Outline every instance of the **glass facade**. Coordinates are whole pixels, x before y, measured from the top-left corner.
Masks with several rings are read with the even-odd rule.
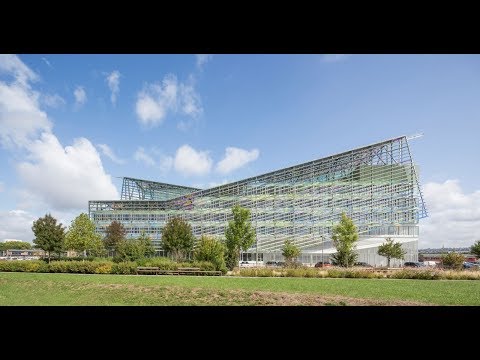
[[[250,178],[204,190],[124,177],[120,200],[89,201],[89,213],[100,234],[114,220],[122,222],[130,237],[138,237],[143,230],[150,235],[158,249],[161,250],[161,231],[166,222],[174,216],[180,216],[191,224],[194,235],[198,237],[203,234],[223,237],[228,221],[232,219],[231,208],[237,204],[251,210],[251,220],[257,234],[256,242],[248,253],[261,254],[262,260],[279,259],[284,240],[291,239],[301,248],[303,257],[310,262],[322,252],[327,255],[332,249],[330,238],[332,227],[339,221],[342,211],[354,220],[360,234],[359,253],[363,254],[362,243],[371,243],[370,249],[378,245],[372,239],[384,240],[386,236],[400,239],[407,247],[416,246],[419,219],[427,216],[417,174],[418,170],[412,160],[407,138],[404,136]]]

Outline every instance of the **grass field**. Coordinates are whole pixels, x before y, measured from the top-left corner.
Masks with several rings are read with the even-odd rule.
[[[480,281],[440,280],[348,279],[288,278],[193,277],[183,276],[140,276],[22,273],[0,273],[0,305],[480,305]]]

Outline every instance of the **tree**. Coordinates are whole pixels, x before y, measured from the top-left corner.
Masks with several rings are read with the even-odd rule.
[[[225,251],[225,245],[213,237],[202,235],[197,244],[194,254],[195,259],[199,261],[208,261],[214,264],[217,271],[221,271],[225,273],[227,269],[226,267],[224,255]]]
[[[28,242],[18,241],[8,241],[4,243],[0,243],[0,251],[4,250],[15,249],[31,249],[33,245]]]
[[[233,220],[229,221],[228,226],[225,231],[227,252],[226,257],[227,263],[227,267],[231,270],[237,265],[240,257],[240,250],[247,251],[252,246],[255,241],[256,235],[255,230],[252,226],[250,220],[250,210],[236,205],[232,210],[233,216]]]
[[[40,218],[33,222],[32,230],[36,238],[33,241],[37,247],[47,252],[48,256],[48,262],[50,262],[51,252],[56,252],[59,254],[63,249],[65,237],[65,227],[63,227],[62,223],[57,224],[57,220],[50,215],[51,214],[46,214],[44,218]]]
[[[393,239],[391,238],[386,238],[386,242],[379,246],[377,251],[378,255],[383,256],[387,258],[387,267],[390,267],[390,262],[391,258],[403,260],[406,253],[407,252],[402,249],[401,244],[402,243],[395,243]]]
[[[290,265],[293,259],[298,257],[300,254],[300,249],[294,244],[292,240],[287,239],[286,241],[285,239],[284,245],[282,249],[282,255],[285,257],[287,265]]]
[[[126,239],[126,231],[123,225],[120,222],[114,221],[106,228],[106,234],[103,240],[106,249],[113,250],[117,251],[117,248],[120,243]]]
[[[332,237],[333,243],[337,251],[336,253],[332,255],[333,264],[345,267],[353,266],[358,256],[358,255],[355,251],[355,243],[358,239],[358,234],[357,229],[352,219],[348,217],[345,213],[342,213],[340,222],[332,229]]]
[[[480,257],[480,240],[479,240],[473,245],[472,245],[470,250],[472,254],[477,255],[475,256]]]
[[[444,267],[458,270],[462,268],[464,263],[465,259],[464,255],[454,252],[450,252],[450,253],[442,255],[442,263]]]
[[[192,233],[192,228],[186,221],[179,217],[174,217],[169,220],[162,231],[162,243],[163,249],[172,254],[175,260],[185,259],[187,254],[192,251],[195,242],[195,238]]]
[[[95,225],[85,213],[82,213],[73,220],[65,238],[65,248],[74,250],[78,252],[83,252],[84,256],[90,255],[99,256],[104,254],[104,246],[100,235],[95,232]]]
[[[150,237],[150,236],[147,235],[145,231],[142,231],[141,235],[137,238],[138,243],[141,248],[141,251],[143,255],[143,257],[147,257],[154,256],[155,254],[155,248]]]

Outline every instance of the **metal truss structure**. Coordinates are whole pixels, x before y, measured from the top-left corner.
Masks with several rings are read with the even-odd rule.
[[[332,227],[339,221],[342,211],[353,219],[362,237],[394,235],[418,237],[418,220],[427,216],[416,168],[413,162],[407,138],[403,136],[235,182],[203,190],[124,177],[121,200],[89,201],[89,214],[101,234],[113,220],[122,221],[130,237],[138,237],[143,230],[150,235],[157,246],[161,247],[161,232],[168,219],[179,215],[191,224],[195,236],[205,234],[223,237],[228,221],[232,219],[232,207],[237,204],[251,210],[251,220],[256,230],[257,240],[251,251],[264,253],[281,251],[285,239],[291,239],[304,251],[313,251],[329,239]]]

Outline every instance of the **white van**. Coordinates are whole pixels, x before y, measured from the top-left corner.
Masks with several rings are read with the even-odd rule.
[[[423,264],[426,266],[430,267],[434,267],[436,266],[436,262],[434,261],[423,261]]]

